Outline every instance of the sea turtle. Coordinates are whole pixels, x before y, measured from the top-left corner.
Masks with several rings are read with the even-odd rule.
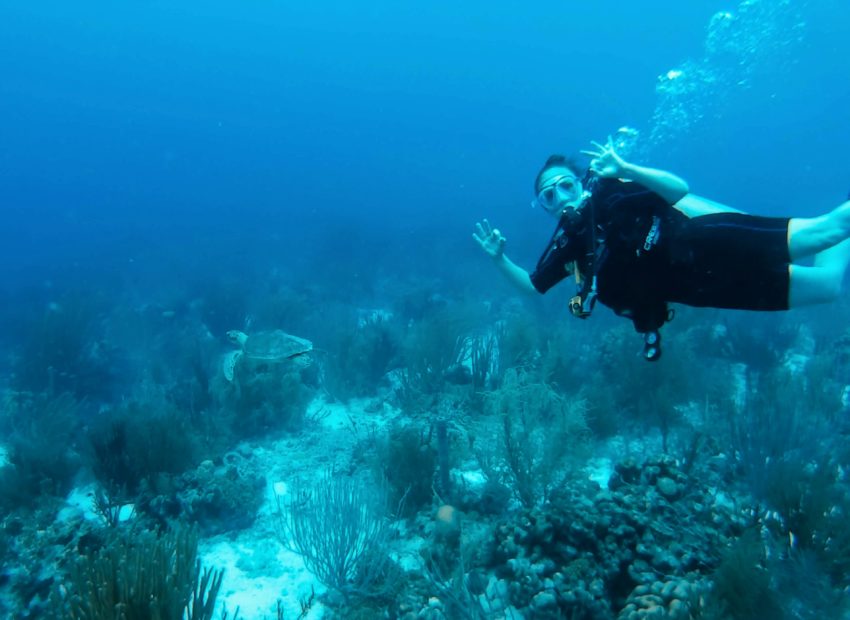
[[[226,379],[232,383],[237,364],[243,363],[262,364],[292,363],[299,367],[310,364],[310,353],[313,349],[313,343],[306,339],[294,336],[278,329],[277,330],[258,332],[250,336],[238,330],[231,330],[227,332],[228,339],[241,347],[225,355],[223,362],[223,372]]]

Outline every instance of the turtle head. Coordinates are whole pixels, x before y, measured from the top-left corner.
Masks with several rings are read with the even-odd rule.
[[[243,348],[248,339],[248,335],[243,332],[238,330],[231,330],[226,333],[229,340],[238,345]]]

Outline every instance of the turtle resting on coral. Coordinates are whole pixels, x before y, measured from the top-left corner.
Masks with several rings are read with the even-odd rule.
[[[287,333],[281,330],[266,331],[255,333],[250,336],[238,330],[231,330],[227,332],[228,339],[241,347],[225,355],[223,362],[223,372],[226,379],[233,382],[237,366],[246,364],[256,367],[265,364],[281,364],[290,363],[299,368],[310,364],[310,354],[313,349],[313,345],[311,341]]]

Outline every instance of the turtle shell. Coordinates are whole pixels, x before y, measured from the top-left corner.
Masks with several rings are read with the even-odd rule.
[[[274,330],[251,334],[244,345],[244,353],[248,358],[261,361],[278,362],[292,359],[310,352],[314,348],[311,341],[289,334],[281,330]]]

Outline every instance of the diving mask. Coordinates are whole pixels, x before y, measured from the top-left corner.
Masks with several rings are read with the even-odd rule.
[[[532,203],[533,206],[538,206],[548,212],[553,213],[566,206],[573,204],[579,200],[582,192],[581,182],[573,175],[568,174],[555,177],[547,182],[539,191],[536,198]]]

